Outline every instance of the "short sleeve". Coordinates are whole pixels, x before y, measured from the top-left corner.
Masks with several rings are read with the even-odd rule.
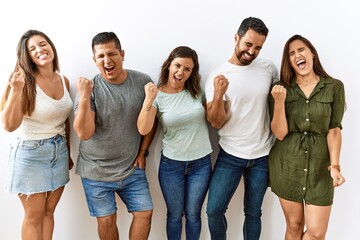
[[[345,110],[346,105],[345,98],[345,91],[343,83],[339,80],[333,80],[335,81],[333,87],[333,94],[332,111],[330,125],[329,127],[330,129],[338,127],[342,130],[342,121]]]

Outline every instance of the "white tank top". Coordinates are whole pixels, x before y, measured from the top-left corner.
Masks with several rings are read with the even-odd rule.
[[[65,137],[65,121],[69,116],[71,112],[73,107],[73,103],[66,86],[64,77],[60,74],[64,91],[63,97],[59,100],[55,100],[44,93],[38,85],[36,85],[36,90],[37,92],[34,112],[29,116],[25,115],[19,129],[19,138],[26,140],[38,140],[50,138],[59,134]]]

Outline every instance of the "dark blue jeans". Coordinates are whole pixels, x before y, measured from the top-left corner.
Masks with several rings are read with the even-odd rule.
[[[172,160],[162,155],[158,175],[160,185],[167,207],[167,221],[166,226],[167,236],[169,240],[180,240],[182,231],[182,217],[185,212],[186,224],[186,240],[197,240],[200,238],[201,226],[201,210],[208,188],[211,175],[211,159],[209,155],[199,159],[191,161],[180,161]]]
[[[210,182],[207,208],[207,212],[209,228],[212,240],[225,240],[226,238],[227,223],[225,215],[228,205],[236,190],[243,174],[245,187],[244,192],[244,207],[245,219],[243,229],[244,240],[257,240],[260,238],[261,228],[261,217],[262,213],[261,208],[264,196],[268,186],[268,156],[255,159],[243,159],[230,155],[220,148],[218,156]]]

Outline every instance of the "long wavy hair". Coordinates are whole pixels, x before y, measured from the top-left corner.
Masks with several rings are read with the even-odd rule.
[[[168,57],[162,65],[159,79],[158,83],[158,87],[164,86],[168,81],[169,75],[169,68],[171,64],[172,61],[176,58],[192,58],[194,65],[191,74],[188,79],[185,83],[185,88],[191,95],[194,98],[198,97],[201,92],[200,79],[201,77],[199,71],[199,67],[198,56],[196,52],[196,51],[186,46],[179,46],[172,50]]]
[[[322,65],[317,51],[313,45],[309,40],[304,37],[300,35],[293,35],[292,37],[288,39],[284,46],[281,65],[280,76],[281,81],[286,85],[284,86],[289,86],[293,78],[294,78],[296,74],[290,63],[289,56],[289,46],[293,41],[298,40],[302,41],[310,50],[313,54],[314,55],[313,64],[313,69],[315,73],[316,74],[320,76],[327,77],[331,77],[325,70]]]
[[[38,68],[36,64],[32,61],[31,57],[27,48],[27,43],[30,38],[37,35],[44,37],[51,47],[53,51],[54,55],[53,64],[53,71],[59,71],[59,66],[58,55],[55,47],[53,43],[47,35],[40,31],[36,30],[29,30],[23,34],[20,39],[17,46],[17,59],[14,71],[19,71],[23,73],[25,79],[25,83],[22,94],[22,111],[24,115],[31,115],[34,110],[35,106],[36,90],[36,86],[35,77],[38,72]],[[4,93],[1,100],[0,110],[3,110],[8,99],[11,87],[9,83],[8,83]]]

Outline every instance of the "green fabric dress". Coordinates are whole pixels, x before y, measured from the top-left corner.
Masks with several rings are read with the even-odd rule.
[[[310,96],[306,98],[299,86],[293,81],[287,89],[287,94],[285,102],[285,109],[289,132],[285,138],[281,141],[277,140],[270,152],[269,157],[269,163],[270,185],[271,189],[278,197],[289,200],[309,204],[323,206],[331,205],[333,201],[334,189],[328,168],[330,161],[327,143],[327,134],[330,129],[338,127],[342,130],[342,120],[345,109],[345,93],[343,83],[339,80],[323,77],[322,76]],[[270,95],[270,113],[272,118],[274,107],[274,99]]]

